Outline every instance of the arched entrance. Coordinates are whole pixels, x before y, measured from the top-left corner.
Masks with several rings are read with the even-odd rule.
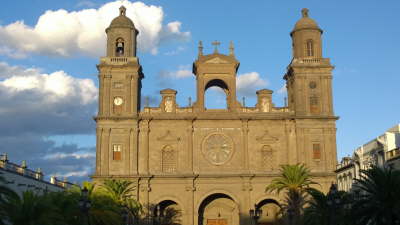
[[[198,225],[234,225],[239,224],[239,210],[237,205],[233,199],[229,196],[225,194],[220,193],[216,193],[211,195],[204,199],[199,208],[199,216]]]
[[[258,225],[276,225],[279,219],[279,216],[280,206],[278,202],[272,199],[264,199],[256,205],[257,208],[262,210],[262,213],[258,221]]]
[[[169,224],[178,225],[182,224],[182,210],[181,208],[175,201],[171,200],[164,200],[160,202],[154,207],[154,210],[153,215],[155,215],[159,224]]]

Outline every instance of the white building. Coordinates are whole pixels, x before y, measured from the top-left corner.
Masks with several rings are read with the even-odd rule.
[[[43,179],[44,177],[43,173],[39,170],[35,171],[28,169],[25,161],[20,165],[8,161],[7,155],[2,155],[0,159],[0,174],[5,180],[5,184],[0,184],[10,188],[19,194],[25,191],[29,190],[33,191],[37,193],[41,193],[49,191],[61,191],[74,184],[65,181],[67,180],[61,181],[55,177],[51,177],[50,182]]]
[[[352,157],[344,157],[337,166],[336,171],[338,187],[339,190],[348,191],[351,189],[354,179],[355,178],[360,179],[360,170],[365,170],[370,168],[374,165],[383,167],[386,166],[396,169],[400,169],[400,124],[399,124],[389,129],[383,134],[361,146],[355,150]]]

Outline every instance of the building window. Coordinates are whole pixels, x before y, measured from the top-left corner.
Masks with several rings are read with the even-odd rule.
[[[122,152],[121,154],[122,150],[122,145],[118,144],[114,144],[113,147],[113,160],[121,160]]]
[[[269,170],[273,170],[274,166],[273,157],[273,153],[272,148],[268,145],[264,145],[261,150],[261,167],[264,169]]]
[[[313,146],[313,159],[319,160],[320,158],[321,160],[321,145],[318,143],[314,143]]]
[[[176,170],[176,151],[170,146],[166,146],[162,151],[162,172],[167,173],[174,173]]]
[[[306,54],[309,58],[310,57],[314,56],[314,51],[313,40],[309,39],[311,40],[307,40],[306,45]]]
[[[315,96],[311,96],[310,99],[310,111],[312,114],[316,114],[320,113],[319,104],[319,97]]]

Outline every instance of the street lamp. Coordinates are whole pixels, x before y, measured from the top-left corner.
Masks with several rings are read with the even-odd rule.
[[[262,211],[255,203],[254,208],[255,209],[250,209],[249,212],[251,218],[254,222],[254,224],[257,224],[258,219],[260,218],[262,214]]]
[[[81,191],[81,197],[78,203],[79,205],[79,207],[82,213],[85,214],[87,220],[87,224],[90,225],[89,211],[91,207],[91,202],[88,197],[88,190],[85,186]]]
[[[333,183],[332,184],[328,193],[327,199],[327,204],[331,210],[330,209],[330,214],[331,224],[334,225],[336,224],[335,217],[336,210],[341,206],[342,202],[337,190],[337,185]]]

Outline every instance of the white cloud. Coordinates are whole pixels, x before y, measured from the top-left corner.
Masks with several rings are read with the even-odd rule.
[[[120,1],[106,3],[106,4],[97,9],[85,9],[78,11],[68,11],[61,9],[55,11],[49,10],[39,17],[36,25],[32,27],[25,24],[24,21],[17,21],[11,24],[4,26],[0,26],[0,54],[5,54],[11,57],[18,58],[24,57],[30,53],[68,57],[78,53],[96,56],[104,55],[106,44],[106,36],[104,30],[119,13]],[[174,21],[163,26],[164,14],[162,7],[151,5],[147,5],[141,2],[136,2],[124,1],[124,5],[127,9],[127,16],[133,20],[136,27],[139,31],[138,42],[138,46],[140,50],[146,52],[157,53],[159,45],[164,42],[173,40],[184,41],[190,39],[190,32],[181,32],[181,22]]]
[[[256,91],[268,85],[267,81],[261,78],[258,72],[251,72],[247,73],[241,74],[237,76],[236,81],[237,92],[242,95],[245,96],[254,96]]]
[[[35,133],[42,132],[51,135],[74,133],[82,134],[88,132],[92,127],[91,120],[86,120],[95,114],[98,95],[98,90],[92,79],[84,79],[76,78],[62,71],[58,71],[48,74],[41,72],[41,70],[36,68],[24,68],[17,66],[11,66],[5,63],[0,62],[0,105],[8,107],[0,107],[0,127],[5,128],[2,133],[19,134],[31,131],[26,127],[32,127]]]
[[[10,95],[16,95],[25,91],[32,91],[44,97],[41,100],[47,103],[52,102],[59,101],[65,98],[77,97],[80,100],[81,104],[85,104],[92,103],[97,100],[97,94],[98,92],[93,80],[87,79],[81,79],[75,78],[67,74],[63,71],[57,71],[50,74],[41,74],[35,70],[26,70],[31,71],[31,75],[14,75],[0,82],[0,87],[3,87],[6,93]]]
[[[277,93],[282,94],[288,93],[287,92],[286,84],[284,84],[277,92]]]
[[[181,79],[186,78],[192,76],[192,72],[190,69],[190,65],[180,65],[179,67],[178,65],[178,70],[174,71],[161,71],[159,75],[161,79]]]

